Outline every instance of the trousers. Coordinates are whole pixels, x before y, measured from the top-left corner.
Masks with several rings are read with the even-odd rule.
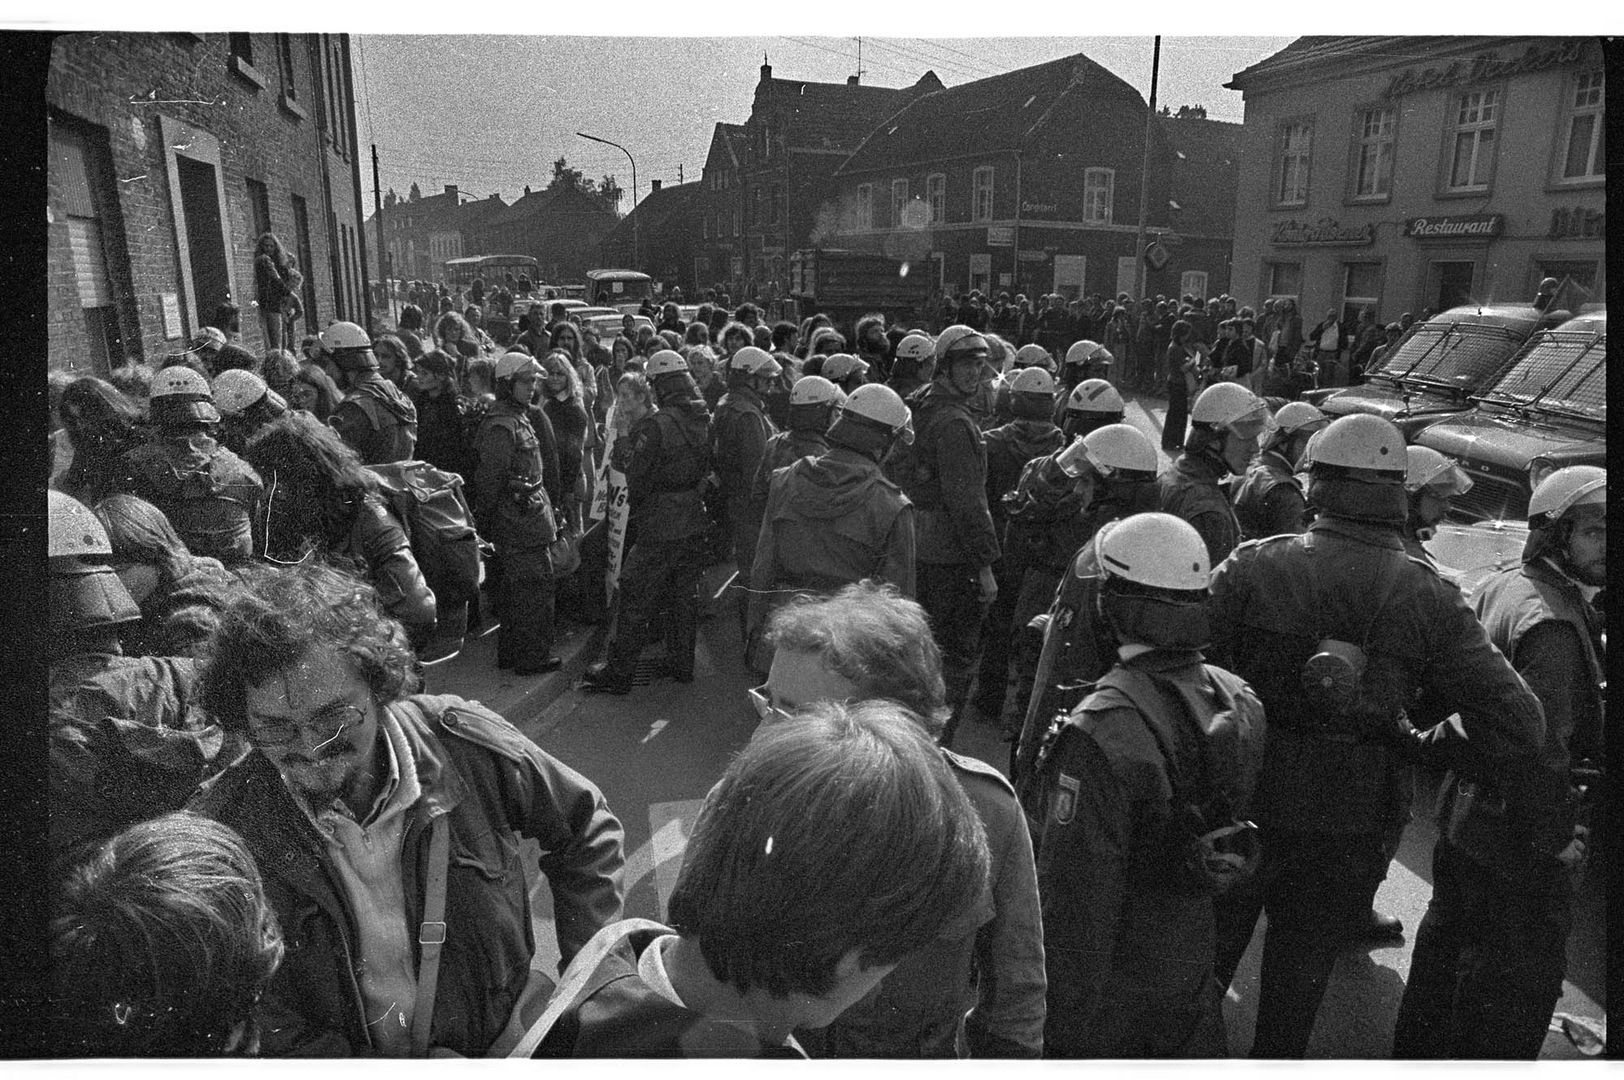
[[[952,712],[941,737],[943,747],[951,747],[977,667],[981,638],[981,628],[985,613],[981,602],[977,566],[969,563],[944,564],[918,563],[916,573],[917,600],[924,609],[941,653],[947,705]]]
[[[705,560],[705,538],[702,534],[678,540],[639,541],[628,554],[619,577],[619,616],[615,635],[608,649],[608,677],[629,684],[639,655],[652,638],[651,623],[663,612],[668,612],[664,632],[667,649],[667,662],[675,673],[691,677],[697,636],[698,603],[695,591]]]
[[[492,589],[496,617],[502,622],[497,643],[498,667],[514,669],[518,674],[534,674],[552,654],[555,640],[554,594],[555,584],[548,555],[545,549],[502,553]]]

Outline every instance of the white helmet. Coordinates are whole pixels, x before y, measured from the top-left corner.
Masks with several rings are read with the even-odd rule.
[[[1068,476],[1078,477],[1085,461],[1100,476],[1106,479],[1120,478],[1125,479],[1155,480],[1159,463],[1157,450],[1146,435],[1130,424],[1116,423],[1098,428],[1078,438],[1059,455],[1056,462]]]
[[[1606,469],[1597,466],[1577,465],[1560,469],[1549,474],[1535,487],[1529,502],[1528,512],[1530,526],[1540,528],[1559,519],[1575,506],[1593,504],[1606,505]]]
[[[914,436],[911,412],[906,404],[894,390],[882,384],[866,384],[855,389],[841,406],[836,422],[846,418],[857,418],[879,426],[894,437],[900,437],[905,444],[911,444]]]
[[[897,359],[919,362],[930,358],[934,355],[935,341],[924,333],[914,332],[907,335],[898,342],[895,353]]]
[[[1363,413],[1345,415],[1334,420],[1325,428],[1313,435],[1306,449],[1304,459],[1310,468],[1320,465],[1362,469],[1404,477],[1408,469],[1408,458],[1403,438],[1398,428],[1390,422],[1379,417]]]
[[[1282,406],[1274,415],[1276,425],[1281,432],[1289,434],[1301,431],[1315,431],[1329,424],[1331,418],[1314,405],[1303,401],[1292,401]]]
[[[1038,367],[1052,372],[1055,366],[1052,355],[1041,346],[1035,343],[1031,343],[1020,347],[1016,352],[1014,362],[1017,367]]]
[[[154,376],[148,398],[149,412],[154,423],[214,423],[222,419],[205,376],[190,367],[178,365],[162,369]]]
[[[1121,415],[1125,412],[1125,405],[1118,391],[1107,380],[1095,378],[1082,381],[1067,396],[1066,412]]]
[[[869,366],[867,362],[853,355],[845,353],[835,353],[825,359],[820,372],[828,380],[837,381],[851,377],[854,373],[859,376],[866,376]]]
[[[681,354],[673,350],[663,349],[655,352],[649,359],[645,369],[646,376],[651,380],[659,376],[674,373],[690,373],[689,363]]]
[[[994,333],[988,332],[983,335],[988,344],[989,354],[989,362],[1001,369],[1006,371],[1012,364],[1015,350],[1004,338]]]
[[[318,341],[323,351],[330,353],[346,350],[370,349],[372,345],[370,337],[362,327],[352,322],[339,320],[331,323],[318,335]]]
[[[270,392],[266,383],[258,374],[244,369],[228,369],[217,376],[212,385],[212,392],[216,406],[224,416],[234,416],[265,398]]]
[[[1472,488],[1473,482],[1456,461],[1429,447],[1411,445],[1406,448],[1407,467],[1404,487],[1411,493],[1419,492],[1425,488],[1430,488],[1441,497],[1447,498],[1464,494]]]
[[[990,358],[990,347],[985,336],[968,326],[961,324],[955,324],[945,328],[936,338],[934,346],[934,355],[940,366],[947,366],[943,363],[951,353],[979,353],[983,360]]]
[[[1055,392],[1055,382],[1053,376],[1041,367],[1023,367],[1010,372],[1006,381],[1011,392],[1042,395],[1052,399]]]
[[[789,405],[794,406],[833,403],[838,405],[847,399],[846,393],[828,379],[820,375],[806,375],[798,379],[793,386],[789,398]]]
[[[190,339],[190,352],[210,352],[217,351],[227,343],[226,335],[219,329],[211,326],[204,326]]]
[[[734,353],[728,363],[729,369],[743,374],[767,376],[777,375],[783,370],[770,353],[756,346],[744,346]]]
[[[1114,356],[1103,346],[1091,340],[1083,339],[1072,344],[1067,350],[1064,361],[1064,365],[1083,364],[1091,362],[1109,364],[1114,361]]]
[[[528,353],[517,351],[510,351],[498,358],[494,368],[494,376],[497,380],[512,379],[522,373],[529,373],[539,376],[542,370],[538,361]]]
[[[104,527],[89,507],[58,490],[48,489],[48,558],[62,558],[85,557],[105,561],[112,553],[112,547]]]
[[[1145,512],[1103,525],[1096,544],[1103,578],[1115,578],[1158,589],[1183,592],[1204,591],[1209,587],[1210,567],[1206,545],[1194,527],[1179,517],[1161,512]]]
[[[1264,400],[1242,385],[1231,382],[1220,382],[1207,387],[1197,398],[1190,412],[1190,422],[1228,429],[1241,438],[1266,436],[1276,428],[1276,421]]]

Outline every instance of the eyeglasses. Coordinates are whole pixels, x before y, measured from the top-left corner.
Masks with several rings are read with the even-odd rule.
[[[766,723],[772,723],[788,719],[790,714],[772,704],[769,687],[766,683],[761,686],[747,689],[746,693],[761,722]]]
[[[249,718],[250,738],[259,746],[281,747],[295,742],[303,732],[308,731],[317,736],[321,745],[336,739],[347,727],[363,725],[367,716],[364,710],[352,704],[342,704],[320,711],[304,722],[288,720],[260,721]]]

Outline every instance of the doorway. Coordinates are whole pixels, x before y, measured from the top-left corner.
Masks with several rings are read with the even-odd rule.
[[[1430,291],[1435,313],[1471,303],[1472,299],[1475,263],[1470,261],[1448,261],[1431,263],[1431,275],[1433,287]]]
[[[1071,300],[1079,298],[1082,294],[1086,272],[1086,256],[1071,254],[1055,254],[1054,259],[1054,292]]]
[[[182,211],[185,219],[189,266],[198,325],[214,325],[219,305],[230,299],[230,282],[225,253],[225,239],[217,191],[216,171],[214,165],[177,155],[176,162],[179,175]]]

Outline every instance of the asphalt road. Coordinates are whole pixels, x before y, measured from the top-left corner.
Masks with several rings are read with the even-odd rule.
[[[572,685],[598,645],[595,636],[580,630],[560,641],[566,671],[539,679],[519,679],[491,665],[492,638],[481,639],[430,677],[432,690],[480,698],[515,722],[549,752],[597,782],[626,830],[626,914],[659,919],[675,884],[684,847],[704,797],[734,752],[745,744],[756,721],[743,691],[754,681],[741,663],[737,619],[724,604],[702,623],[694,682],[686,685],[650,677],[657,649],[649,652],[630,696],[586,695]],[[1378,897],[1378,908],[1401,917],[1408,932],[1403,944],[1367,950],[1351,947],[1339,960],[1308,1052],[1312,1058],[1384,1058],[1390,1054],[1392,1027],[1408,970],[1413,934],[1429,899],[1431,852],[1436,833],[1429,816],[1436,783],[1422,783],[1414,820]],[[1605,874],[1593,866],[1577,909],[1577,928],[1569,943],[1569,970],[1558,1012],[1605,1018]],[[1258,966],[1266,923],[1261,923],[1225,1003],[1232,1053],[1242,1056],[1250,1045],[1258,988]],[[956,748],[1004,769],[1008,752],[994,728],[972,721],[963,726]],[[545,886],[534,892],[539,966],[549,968],[558,961]],[[1128,419],[1158,443],[1162,401],[1131,401]],[[1567,1036],[1553,1030],[1547,1037],[1542,1058],[1580,1058]],[[704,580],[714,590],[726,573],[713,569]]]

